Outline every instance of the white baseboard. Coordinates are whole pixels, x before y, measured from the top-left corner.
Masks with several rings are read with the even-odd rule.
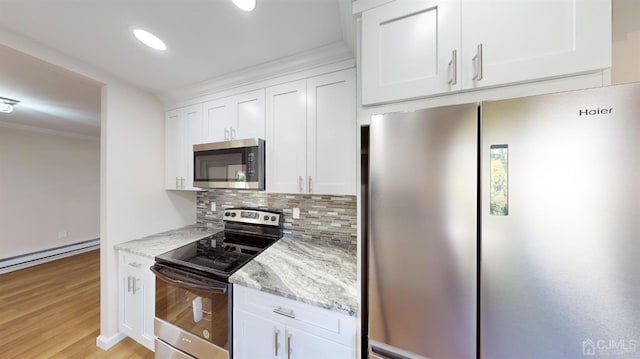
[[[44,250],[23,255],[8,258],[0,260],[0,274],[6,273],[25,268],[44,263],[73,255],[100,248],[100,238],[81,242],[54,248]]]
[[[127,336],[124,334],[119,332],[109,337],[107,337],[101,334],[101,335],[96,338],[96,346],[106,351],[125,338]]]

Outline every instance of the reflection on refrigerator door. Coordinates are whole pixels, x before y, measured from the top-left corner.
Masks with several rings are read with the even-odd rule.
[[[483,172],[482,192],[481,337],[481,358],[568,358],[599,357],[640,358],[640,197],[639,193],[640,147],[640,88],[637,84],[483,103],[483,168],[492,168]],[[507,209],[499,172],[493,169],[503,166],[494,155],[498,144],[508,144],[508,168],[504,168],[509,188]],[[596,111],[600,107],[608,111]]]
[[[477,104],[472,104],[406,113],[383,115],[372,120],[370,131],[370,190],[369,279],[369,341],[374,354],[382,357],[441,358],[459,359],[474,358],[476,353],[476,306],[477,146]]]

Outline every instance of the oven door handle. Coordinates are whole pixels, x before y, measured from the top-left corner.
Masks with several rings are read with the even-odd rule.
[[[227,292],[227,285],[219,286],[213,286],[200,284],[182,280],[172,278],[169,276],[161,272],[161,268],[167,268],[166,266],[155,263],[150,269],[158,278],[171,284],[172,284],[189,289],[195,289],[219,293],[223,294]]]

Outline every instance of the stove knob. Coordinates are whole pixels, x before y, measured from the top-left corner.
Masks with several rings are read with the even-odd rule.
[[[227,248],[229,252],[233,252],[236,251],[236,247],[234,246],[231,246],[227,247]]]
[[[267,215],[264,216],[264,221],[268,221],[269,220],[269,216]]]
[[[275,216],[271,216],[271,221],[276,221],[276,217]]]
[[[236,213],[234,211],[232,214],[231,212],[231,217],[236,217]]]
[[[224,215],[228,217],[229,215],[230,217],[230,212],[225,212],[225,214]]]

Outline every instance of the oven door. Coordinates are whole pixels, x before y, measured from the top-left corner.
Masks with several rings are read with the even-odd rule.
[[[156,314],[155,333],[159,340],[192,356],[200,358],[228,358],[228,354],[231,335],[232,301],[231,285],[211,278],[198,275],[173,267],[157,263],[150,269],[156,276]]]

